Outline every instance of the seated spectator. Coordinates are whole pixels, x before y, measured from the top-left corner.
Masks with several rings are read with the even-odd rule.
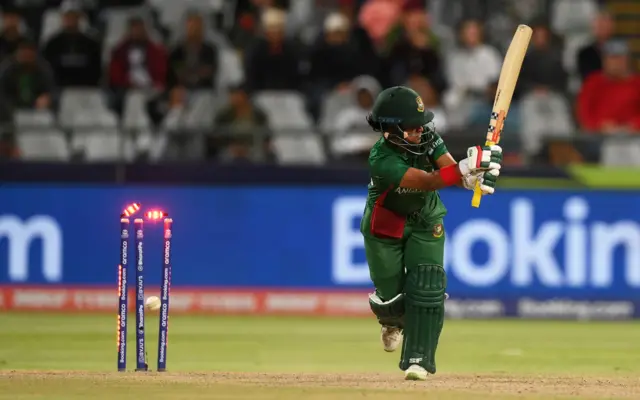
[[[438,133],[443,134],[447,129],[447,120],[446,113],[440,102],[440,96],[429,80],[419,75],[413,75],[405,85],[415,90],[422,98],[425,109],[433,112],[434,116],[433,122]]]
[[[483,42],[483,34],[481,22],[473,20],[468,20],[461,23],[460,34],[460,47],[453,51],[448,61],[448,76],[451,86],[443,99],[450,116],[454,114],[465,115],[469,100],[480,99],[486,103],[486,93],[492,91],[490,85],[498,80],[503,59],[495,48]],[[493,96],[490,101],[493,102]]]
[[[62,87],[95,87],[99,85],[101,77],[102,61],[101,45],[96,38],[89,34],[81,31],[80,26],[80,21],[82,17],[82,9],[73,1],[65,1],[62,5],[62,30],[51,38],[45,45],[43,51],[44,58],[51,64],[57,84]]]
[[[351,40],[350,33],[351,28],[348,20],[344,15],[337,13],[332,13],[325,19],[324,32],[311,51],[310,59],[309,86],[309,99],[310,111],[316,120],[319,118],[319,108],[325,94],[333,90],[349,90],[349,84],[364,68],[356,43]]]
[[[20,26],[21,22],[21,16],[14,10],[10,8],[2,10],[2,29],[0,35],[0,61],[2,61],[14,54],[19,44],[26,39],[25,35],[21,32]]]
[[[350,83],[350,91],[353,96],[353,106],[345,109],[336,116],[335,126],[335,130],[346,133],[355,128],[365,128],[369,126],[365,118],[370,114],[373,103],[381,90],[381,86],[376,79],[370,76],[359,76]]]
[[[603,47],[603,70],[589,75],[582,88],[578,98],[578,119],[582,129],[592,132],[597,131],[607,134],[611,134],[627,132],[640,133],[640,75],[632,73],[630,65],[629,49],[627,44],[622,41],[609,41]]]
[[[109,83],[112,88],[121,90],[132,89],[163,89],[166,83],[167,67],[167,59],[166,52],[163,46],[152,41],[149,37],[144,21],[138,17],[134,17],[129,20],[129,29],[122,41],[112,51],[109,69]]]
[[[207,157],[212,158],[218,156],[222,162],[243,162],[270,161],[274,158],[270,148],[270,139],[269,122],[266,113],[253,103],[246,89],[242,84],[230,89],[229,96],[229,104],[218,112],[215,117],[214,122],[217,137],[210,137],[206,147]],[[222,153],[218,154],[221,147]]]
[[[420,75],[430,80],[432,86],[441,94],[446,89],[446,83],[438,50],[438,37],[432,32],[423,2],[417,1],[410,1],[405,4],[403,14],[402,23],[389,33],[389,46],[386,62],[389,78],[384,82],[386,86],[402,85],[412,75]]]
[[[52,0],[4,0],[2,3],[4,12],[5,5],[7,5],[16,12],[20,16],[25,28],[27,29],[29,39],[33,40],[37,42],[40,37],[42,26],[42,17]]]
[[[577,63],[579,72],[581,77],[584,82],[591,73],[602,70],[602,53],[601,55],[602,46],[614,36],[615,24],[613,17],[607,11],[601,11],[593,22],[593,33],[595,41],[579,50]]]
[[[341,14],[346,16],[351,27],[350,33],[352,40],[358,48],[364,69],[360,72],[364,75],[370,75],[377,78],[380,82],[381,67],[381,58],[375,49],[374,44],[371,38],[358,20],[357,12],[360,6],[356,1],[350,0],[335,0],[336,6],[339,9]],[[322,3],[327,7],[333,5],[329,2]]]
[[[354,97],[354,103],[352,107],[345,109],[336,116],[334,136],[332,143],[333,152],[337,158],[362,162],[366,160],[371,147],[381,136],[371,131],[366,119],[370,113],[376,98],[381,90],[381,86],[375,78],[368,76],[360,76],[351,83],[351,91]]]
[[[407,0],[402,7],[402,12],[398,22],[394,25],[386,36],[385,41],[386,52],[388,53],[399,43],[407,39],[414,39],[414,42],[427,43],[432,50],[439,51],[439,37],[432,31],[428,11],[425,6],[425,2],[420,0]]]
[[[257,33],[256,29],[260,23],[260,17],[265,10],[272,8],[289,9],[289,0],[236,0],[235,11],[234,25],[229,33],[232,42],[236,48],[244,48],[251,43],[251,41]]]
[[[249,92],[265,90],[300,90],[300,72],[301,54],[295,43],[285,37],[286,12],[276,9],[268,9],[262,15],[262,21],[263,35],[255,40],[252,46],[245,53],[245,75]]]
[[[384,52],[387,44],[387,36],[401,17],[402,12],[401,3],[394,0],[368,0],[361,7],[358,18],[360,25],[368,34],[372,41],[375,48],[380,52]]]
[[[533,29],[533,34],[529,51],[524,60],[521,73],[519,80],[519,85],[525,93],[533,91],[546,92],[553,91],[557,93],[564,93],[567,88],[567,82],[568,76],[563,66],[562,57],[563,48],[553,41],[553,37],[549,27],[543,22],[539,21],[531,25]]]
[[[4,62],[0,71],[0,88],[2,100],[11,109],[49,109],[52,105],[52,96],[54,89],[53,73],[49,64],[38,56],[36,43],[26,40],[18,46],[15,58]]]
[[[186,34],[184,40],[179,43],[172,51],[169,58],[169,81],[168,85],[171,89],[177,86],[188,89],[207,88],[213,88],[215,84],[215,77],[219,67],[218,62],[218,53],[214,45],[205,40],[202,16],[197,13],[190,13],[186,19]]]
[[[554,138],[569,138],[575,130],[573,125],[571,113],[569,105],[564,95],[553,91],[539,90],[534,90],[523,96],[521,100],[521,142],[524,153],[530,156],[537,156],[543,148],[544,140]],[[511,133],[511,111],[507,123]]]

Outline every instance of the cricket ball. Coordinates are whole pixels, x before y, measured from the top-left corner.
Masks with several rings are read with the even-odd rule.
[[[161,302],[158,296],[151,296],[146,299],[146,300],[145,304],[147,308],[153,311],[159,310],[161,305]]]

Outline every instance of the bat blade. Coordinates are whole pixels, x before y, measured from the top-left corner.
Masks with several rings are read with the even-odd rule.
[[[485,144],[487,146],[498,144],[500,140],[501,135],[515,89],[522,65],[533,33],[532,28],[526,25],[519,25],[513,37],[505,56],[501,70],[495,97]],[[482,196],[482,192],[477,182],[472,201],[472,206],[476,208],[479,207]]]

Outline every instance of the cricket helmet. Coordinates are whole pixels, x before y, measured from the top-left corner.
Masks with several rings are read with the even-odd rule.
[[[424,104],[419,94],[411,88],[400,86],[396,86],[384,90],[378,96],[373,106],[371,114],[367,117],[367,121],[374,131],[389,133],[388,141],[411,153],[420,155],[426,153],[427,149],[426,144],[427,136],[435,131],[432,121],[434,117],[433,113],[425,110]],[[419,143],[412,143],[407,141],[404,136],[404,132],[413,130],[420,127],[424,128]]]

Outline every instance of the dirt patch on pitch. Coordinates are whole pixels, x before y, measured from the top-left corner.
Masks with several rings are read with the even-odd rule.
[[[106,373],[79,371],[0,371],[0,379],[29,380],[33,381],[55,379],[86,379],[98,381],[115,381],[126,380],[136,382],[147,382],[156,384],[183,383],[211,386],[218,384],[233,385],[249,385],[263,387],[291,387],[371,389],[398,391],[408,391],[429,389],[444,393],[448,391],[459,392],[471,392],[477,395],[484,393],[494,395],[514,395],[563,396],[586,398],[607,398],[636,399],[640,398],[640,378],[619,376],[607,378],[544,375],[540,376],[522,376],[503,374],[440,374],[430,377],[427,382],[403,382],[401,374],[377,374],[365,373],[361,374],[301,373],[294,374],[218,372],[186,373]]]

